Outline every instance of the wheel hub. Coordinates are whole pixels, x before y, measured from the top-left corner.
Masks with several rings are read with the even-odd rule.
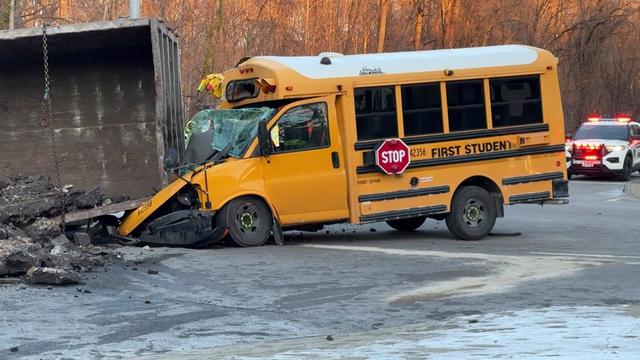
[[[252,214],[245,212],[240,215],[240,224],[243,228],[248,229],[252,229],[255,224],[255,220]]]
[[[477,221],[479,217],[480,212],[478,208],[476,206],[472,206],[467,209],[465,214],[468,219],[472,221]]]
[[[478,227],[484,222],[485,218],[485,203],[477,199],[470,199],[464,208],[463,213],[464,221],[468,227]]]

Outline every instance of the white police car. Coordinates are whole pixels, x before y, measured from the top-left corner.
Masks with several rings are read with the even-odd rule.
[[[628,180],[633,171],[640,171],[640,124],[632,121],[630,116],[620,116],[613,118],[604,118],[593,116],[581,125],[575,134],[566,144],[567,157],[571,156],[568,165],[568,171],[569,177],[576,174],[593,175],[614,175],[623,180]]]

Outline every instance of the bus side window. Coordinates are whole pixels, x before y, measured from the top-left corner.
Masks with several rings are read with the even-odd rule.
[[[276,125],[271,129],[271,135],[274,145],[274,153],[322,148],[329,145],[329,136],[327,120],[327,104],[323,102],[297,106],[288,110],[278,121]]]
[[[543,122],[540,88],[540,81],[539,76],[525,76],[523,77],[495,78],[490,80],[492,117],[494,127],[510,126],[541,123]]]
[[[480,129],[487,129],[484,96],[483,80],[471,80],[469,81],[455,81],[446,83],[447,101],[450,131],[460,131]]]
[[[442,133],[443,131],[442,109],[440,87],[440,83],[433,83],[429,84],[405,85],[401,86],[402,92],[402,104],[404,131],[406,136]]]
[[[355,95],[356,128],[358,140],[365,140],[391,138],[398,136],[397,121],[394,86],[387,87],[355,88]]]

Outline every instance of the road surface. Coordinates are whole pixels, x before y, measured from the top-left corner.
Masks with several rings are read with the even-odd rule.
[[[356,226],[336,225],[317,233],[286,233],[286,247],[272,246],[251,249],[217,248],[199,250],[127,247],[122,249],[123,259],[88,277],[85,285],[66,287],[0,286],[0,359],[70,359],[140,357],[156,359],[234,358],[238,359],[393,358],[531,358],[552,356],[562,358],[640,358],[640,200],[623,195],[621,182],[576,180],[571,182],[571,205],[564,206],[521,205],[506,207],[506,217],[497,221],[493,236],[479,242],[454,241],[443,222],[429,221],[415,233],[397,233],[384,224]]]

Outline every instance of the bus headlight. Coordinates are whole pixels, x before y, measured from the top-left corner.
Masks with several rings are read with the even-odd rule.
[[[625,147],[621,145],[606,145],[606,148],[608,152],[617,152],[621,151],[625,149]]]

